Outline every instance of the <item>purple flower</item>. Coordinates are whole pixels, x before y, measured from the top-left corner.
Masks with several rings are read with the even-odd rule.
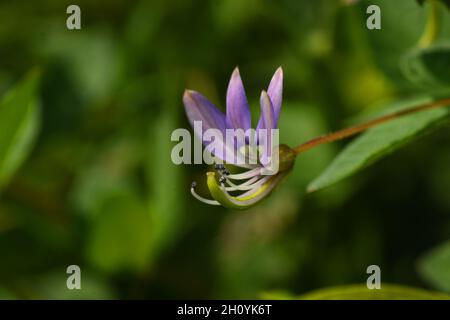
[[[199,93],[191,90],[186,90],[183,97],[186,114],[196,135],[216,159],[215,172],[207,172],[207,185],[214,200],[205,199],[195,192],[195,182],[192,186],[191,193],[198,199],[206,203],[214,205],[221,205],[237,209],[244,209],[256,203],[267,196],[291,168],[295,159],[295,155],[290,148],[272,141],[277,128],[282,102],[283,80],[283,72],[281,66],[275,73],[272,78],[267,91],[262,91],[260,99],[261,113],[256,129],[252,129],[250,110],[242,80],[238,68],[233,71],[228,87],[226,101],[226,115],[217,108],[205,97]],[[214,138],[214,144],[202,134],[209,129],[216,129],[220,134],[221,139]],[[247,169],[244,173],[231,174],[222,162]],[[272,151],[276,153],[278,170],[272,174],[266,174],[268,164],[273,165],[274,160]],[[240,140],[237,134],[229,140],[227,135],[232,128],[232,132],[247,133]],[[231,195],[230,192],[242,192],[238,195]],[[217,183],[216,172],[219,178]]]

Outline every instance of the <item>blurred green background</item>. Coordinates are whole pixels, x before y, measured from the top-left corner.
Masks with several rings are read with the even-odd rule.
[[[192,198],[189,192],[191,180],[199,181],[199,193],[207,195],[204,179],[205,166],[174,166],[170,159],[172,129],[189,126],[180,100],[185,87],[201,92],[223,109],[227,84],[234,66],[239,66],[255,118],[259,115],[258,97],[279,65],[285,73],[284,102],[280,122],[281,142],[294,146],[318,135],[353,124],[359,114],[377,112],[385,101],[431,91],[429,86],[407,80],[401,66],[401,58],[416,46],[426,22],[427,8],[412,0],[344,1],[322,0],[227,0],[205,1],[169,0],[127,1],[0,1],[0,96],[16,85],[32,68],[40,68],[39,109],[28,155],[0,191],[0,298],[257,298],[270,291],[300,294],[324,287],[366,282],[366,267],[374,263],[381,267],[383,283],[393,283],[450,292],[450,247],[433,263],[420,263],[430,250],[450,239],[450,126],[418,140],[357,175],[321,192],[305,194],[306,185],[326,167],[347,142],[322,146],[298,158],[293,174],[267,200],[244,213],[205,205]],[[69,31],[66,27],[66,7],[72,3],[81,6],[82,30]],[[366,9],[369,4],[379,4],[382,14],[382,30],[366,29]],[[66,267],[72,264],[81,266],[82,291],[66,289]],[[442,8],[441,42],[449,37],[450,13]]]

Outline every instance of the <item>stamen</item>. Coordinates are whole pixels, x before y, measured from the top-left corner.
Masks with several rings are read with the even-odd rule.
[[[195,192],[195,187],[196,189],[197,184],[194,180],[191,185],[191,189],[190,190],[192,195],[198,200],[204,203],[211,205],[220,205],[219,201],[207,199],[202,197]]]
[[[256,182],[252,184],[245,185],[243,184],[238,186],[232,187],[225,187],[226,191],[235,191],[239,190],[242,191],[251,190],[257,188],[258,188],[268,181],[272,176],[266,176],[260,179]]]
[[[222,164],[215,164],[214,168],[220,173],[221,177],[226,176],[224,175],[229,175],[229,170],[225,168],[226,167]]]
[[[228,179],[224,176],[221,176],[219,179],[219,183],[224,184],[227,180]]]
[[[214,166],[216,170],[221,171],[225,170],[225,166],[222,164],[215,164],[215,166]]]
[[[240,185],[237,185],[232,182],[232,181],[227,178],[227,183],[232,187],[236,188],[236,190],[242,190],[239,188],[241,188],[253,183],[259,179],[259,176],[256,176],[248,180]],[[247,189],[242,189],[245,190]]]
[[[256,203],[266,196],[278,183],[286,174],[282,174],[277,176],[267,176],[270,178],[266,182],[261,184],[259,187],[251,189],[251,190],[244,193],[236,197],[231,196],[227,191],[223,183],[220,188],[223,194],[231,204],[236,205],[236,208],[243,208],[247,206],[250,206]]]
[[[257,167],[246,172],[238,174],[232,174],[228,175],[229,180],[230,179],[237,180],[242,180],[251,178],[260,174],[261,172],[261,167]]]
[[[266,184],[264,184],[259,188],[255,188],[248,191],[238,196],[237,199],[241,200],[241,201],[248,198],[253,198],[255,194],[257,194],[261,188],[262,190],[263,188]],[[286,173],[282,173],[274,176],[267,176],[269,177],[273,177],[273,181],[270,185],[268,189],[267,193],[280,181],[287,175]]]

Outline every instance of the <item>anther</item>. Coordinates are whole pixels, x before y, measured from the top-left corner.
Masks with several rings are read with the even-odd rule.
[[[191,188],[195,189],[197,185],[196,181],[193,181],[191,184]]]
[[[219,171],[223,171],[225,168],[223,164],[215,164],[215,169]]]

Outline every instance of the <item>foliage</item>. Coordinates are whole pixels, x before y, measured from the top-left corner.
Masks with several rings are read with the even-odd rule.
[[[437,123],[441,121],[449,115],[449,110],[445,109],[433,109],[427,111],[403,117],[375,128],[371,129],[366,133],[362,135],[349,144],[333,161],[322,174],[309,184],[308,191],[314,191],[323,188],[339,181],[362,169],[387,154],[395,150],[418,137],[425,132],[430,132],[432,129],[437,127]],[[402,110],[409,107],[432,102],[433,98],[416,98],[408,101],[404,101],[397,103],[393,106],[386,107],[392,112]]]
[[[180,99],[185,88],[199,90],[223,110],[227,82],[230,72],[239,65],[249,98],[256,97],[280,64],[285,73],[284,101],[279,124],[281,141],[292,147],[315,137],[390,112],[432,100],[449,97],[449,59],[450,13],[440,4],[440,31],[429,47],[418,47],[428,16],[428,3],[421,6],[414,0],[363,0],[347,6],[342,1],[252,0],[186,1],[182,0],[78,1],[82,14],[82,30],[67,31],[65,7],[58,1],[46,0],[35,11],[24,1],[1,1],[0,10],[0,170],[0,298],[54,299],[59,298],[261,298],[301,298],[349,298],[448,298],[431,290],[449,292],[448,269],[450,158],[450,134],[448,123],[448,107],[413,114],[370,130],[351,140],[321,146],[299,156],[292,172],[265,202],[242,212],[204,205],[192,198],[188,191],[192,180],[204,181],[206,166],[172,164],[170,133],[177,128],[189,128]],[[365,282],[367,265],[381,265],[383,291],[376,293],[344,284]],[[74,263],[81,267],[83,290],[78,292],[65,290],[66,268]],[[366,29],[366,7],[372,3],[381,6],[382,30]],[[258,100],[250,100],[254,124],[259,114]],[[207,194],[206,185],[198,184],[198,193]],[[310,189],[321,190],[313,193],[305,192],[310,181]]]
[[[368,289],[366,285],[355,284],[355,285],[340,286],[336,287],[320,289],[298,296],[294,296],[280,292],[265,292],[262,297],[264,299],[313,300],[449,300],[450,296],[445,294],[411,287],[389,284],[383,284],[381,289]]]
[[[433,286],[447,292],[450,292],[450,270],[448,266],[450,262],[450,243],[446,242],[425,255],[420,259],[419,264],[419,271],[424,278]]]
[[[32,146],[36,136],[39,122],[38,112],[38,103],[36,93],[38,77],[36,72],[34,72],[4,96],[0,104],[0,189],[8,183],[10,178],[26,158]]]

